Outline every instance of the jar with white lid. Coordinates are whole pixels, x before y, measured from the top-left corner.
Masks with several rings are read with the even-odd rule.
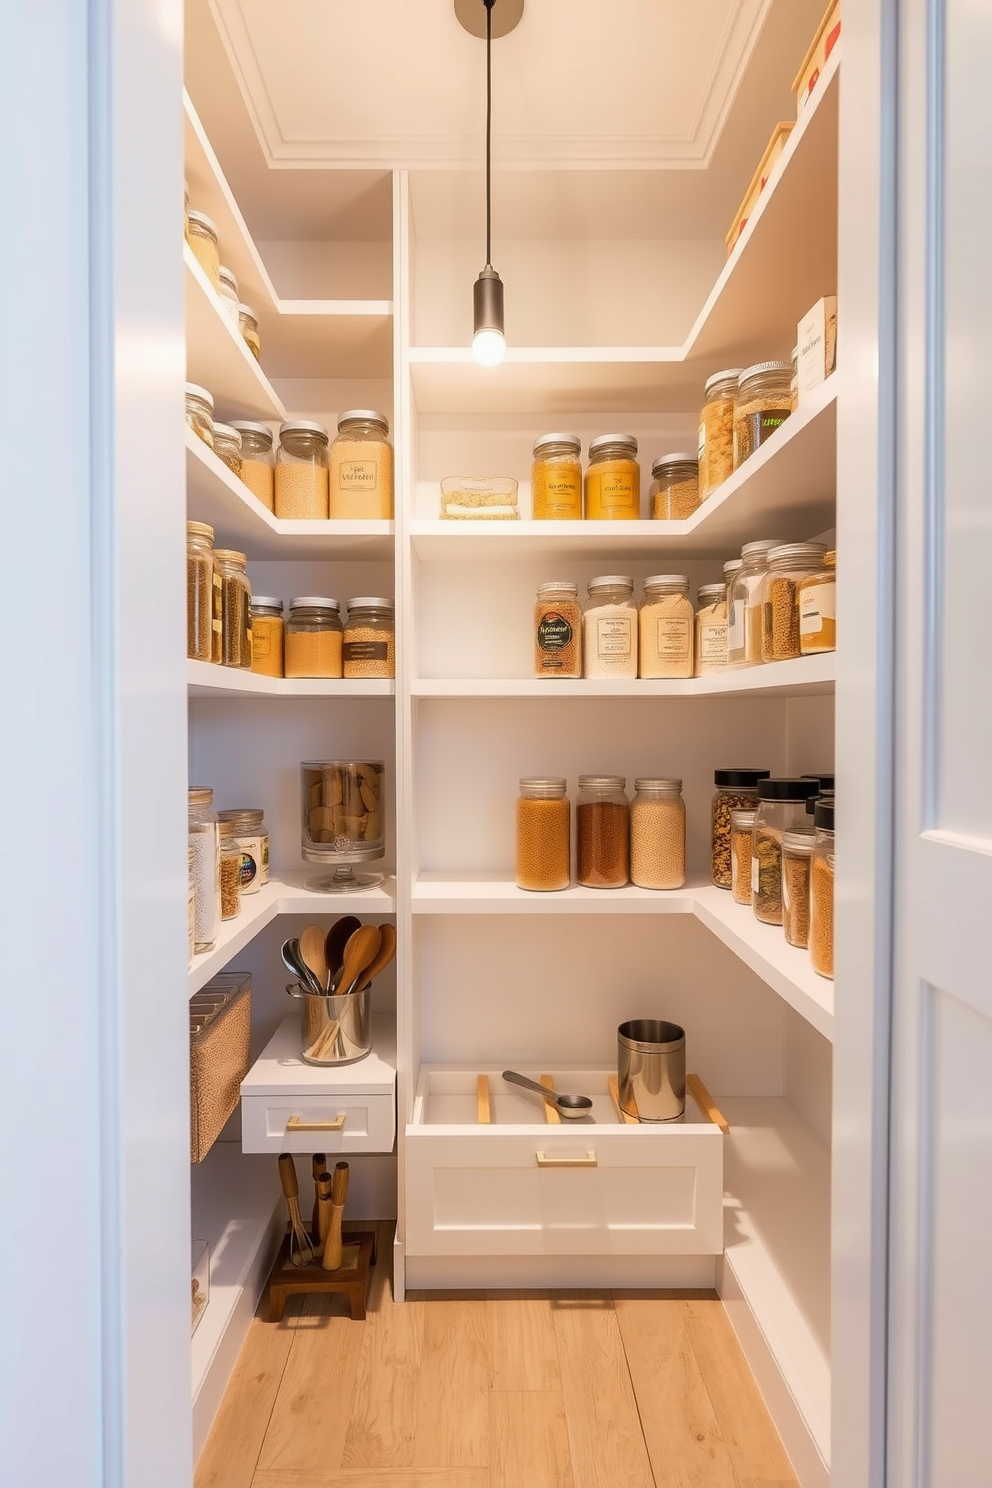
[[[267,510],[272,511],[274,504],[273,462],[272,458],[273,438],[272,432],[264,423],[246,420],[234,420],[231,425],[241,436],[241,479]]]
[[[712,374],[706,381],[704,389],[704,404],[701,411],[698,435],[699,500],[704,501],[713,490],[731,475],[734,469],[733,448],[733,416],[741,368],[729,368]]]
[[[683,575],[671,574],[648,577],[644,582],[644,594],[639,613],[639,676],[644,679],[686,679],[692,677],[694,658],[694,610],[689,596],[689,579]]]
[[[220,581],[221,661],[223,665],[250,671],[252,646],[251,629],[251,586],[246,571],[247,558],[244,553],[233,550],[214,549],[215,582]]]
[[[213,552],[214,528],[208,524],[189,521],[186,525],[187,542],[187,655],[189,659],[207,662],[213,661]]]
[[[625,794],[625,777],[581,775],[578,782],[579,790],[576,803],[576,878],[580,885],[596,888],[619,888],[627,884],[630,876],[630,804]]]
[[[690,517],[700,504],[697,456],[691,453],[674,453],[657,458],[652,465],[652,482],[650,490],[651,518],[658,520],[681,520]]]
[[[584,670],[586,678],[636,678],[638,666],[638,611],[633,596],[633,580],[630,576],[606,575],[593,578],[588,585],[588,600],[583,616],[583,644]]]
[[[813,542],[782,544],[770,551],[761,591],[762,615],[761,660],[767,662],[796,658],[801,655],[800,640],[799,591],[802,580],[825,571],[824,562],[825,544]]]
[[[637,520],[640,514],[640,471],[637,459],[638,445],[636,438],[629,434],[613,433],[598,436],[589,442],[589,461],[585,476],[585,518],[591,520]]]
[[[343,413],[338,420],[337,435],[330,448],[329,491],[329,514],[332,519],[389,520],[393,519],[393,451],[388,439],[388,422],[384,414],[368,409],[354,409]]]
[[[212,787],[191,787],[188,791],[188,822],[189,846],[192,850],[192,868],[195,891],[195,950],[201,952],[210,949],[215,942],[221,923],[219,821],[212,808],[213,796]]]
[[[635,780],[635,796],[630,807],[630,880],[636,886],[656,890],[675,890],[685,884],[685,854],[686,818],[681,779],[639,778]]]
[[[276,597],[253,595],[251,605],[252,641],[252,671],[256,674],[280,678],[284,676],[284,635],[283,602]]]
[[[534,443],[531,481],[532,491],[532,519],[537,520],[578,520],[582,518],[582,487],[581,442],[577,434],[555,432],[542,435]]]
[[[348,614],[343,637],[343,674],[345,678],[395,678],[395,625],[393,600],[382,597],[357,597],[348,600]]]
[[[516,808],[515,859],[515,883],[522,889],[538,892],[560,891],[570,886],[570,812],[566,779],[557,777],[529,777],[519,779],[519,795]]]
[[[257,808],[233,808],[218,812],[219,823],[231,822],[234,827],[234,837],[241,850],[241,862],[239,875],[240,891],[242,895],[257,893],[269,880],[269,834],[264,822],[264,811]]]
[[[695,618],[695,654],[694,675],[698,677],[720,672],[727,668],[727,645],[728,625],[727,592],[725,584],[702,585],[697,593],[697,608]]]
[[[782,544],[779,539],[763,539],[746,543],[742,550],[742,561],[728,591],[728,665],[732,667],[759,664],[762,659],[762,583],[767,566],[768,553]]]
[[[218,232],[215,224],[206,214],[191,209],[188,213],[188,240],[190,248],[214,289],[219,293],[220,289],[220,265]]]
[[[752,365],[741,372],[734,411],[734,469],[739,468],[784,423],[791,411],[791,367],[789,362],[770,361]]]
[[[214,403],[212,394],[202,386],[191,383],[185,383],[185,416],[187,425],[205,443],[213,449],[213,425]]]
[[[241,435],[233,426],[215,422],[213,428],[213,447],[216,454],[233,473],[240,478],[242,471],[241,448]]]
[[[258,316],[253,308],[243,303],[239,303],[237,309],[237,327],[246,345],[256,361],[260,361],[260,333]]]
[[[232,270],[221,264],[218,275],[219,281],[218,291],[224,311],[234,330],[238,330],[239,299],[237,279]]]
[[[276,458],[274,489],[274,509],[276,517],[282,519],[324,520],[328,518],[328,451],[329,437],[325,427],[316,421],[300,420],[281,424],[279,435],[279,446]]]
[[[299,596],[291,599],[289,616],[285,627],[284,654],[285,674],[287,678],[342,678],[343,627],[340,616],[340,603],[337,599],[315,596]]]

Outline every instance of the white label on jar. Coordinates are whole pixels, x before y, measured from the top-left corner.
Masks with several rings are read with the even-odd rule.
[[[698,458],[700,461],[704,458],[706,442],[706,426],[705,422],[700,422],[698,429]]]
[[[757,895],[760,887],[760,871],[758,858],[753,856],[752,859],[751,882],[752,893]]]
[[[825,582],[800,591],[800,634],[807,635],[818,633],[822,628],[822,620],[836,618],[836,582]]]
[[[701,662],[718,663],[726,661],[728,644],[728,627],[725,622],[700,625],[700,654],[699,658]]]
[[[597,620],[597,653],[599,657],[630,656],[632,648],[632,635],[633,631],[631,619],[624,617]]]
[[[361,491],[374,491],[377,486],[378,464],[377,460],[363,461],[345,461],[339,466],[337,476],[337,485],[340,490]]]
[[[257,892],[261,885],[261,876],[259,870],[261,855],[261,839],[257,836],[248,836],[237,839],[241,852],[241,863],[239,871],[240,890],[242,894]]]
[[[744,617],[745,607],[743,603],[735,600],[731,606],[728,633],[728,649],[732,652],[744,651]]]
[[[690,628],[690,620],[681,618],[658,618],[657,623],[656,638],[657,654],[660,659],[681,660],[687,658],[691,651]]]

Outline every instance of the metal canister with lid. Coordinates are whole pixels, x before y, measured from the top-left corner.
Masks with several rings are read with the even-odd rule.
[[[582,518],[582,492],[581,443],[577,434],[555,432],[542,435],[534,442],[532,472],[532,517],[536,520],[578,520]]]

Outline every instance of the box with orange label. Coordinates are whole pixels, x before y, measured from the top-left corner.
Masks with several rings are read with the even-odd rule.
[[[841,27],[841,13],[840,0],[831,0],[792,86],[797,102],[797,118],[802,112],[815,88],[821,73],[840,35]]]
[[[794,126],[792,122],[785,121],[777,124],[726,238],[728,253],[732,252],[753,211]]]

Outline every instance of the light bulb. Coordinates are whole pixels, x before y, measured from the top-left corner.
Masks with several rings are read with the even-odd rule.
[[[499,329],[483,328],[475,333],[472,344],[473,357],[481,366],[492,367],[499,365],[504,359],[506,346],[504,335]]]

